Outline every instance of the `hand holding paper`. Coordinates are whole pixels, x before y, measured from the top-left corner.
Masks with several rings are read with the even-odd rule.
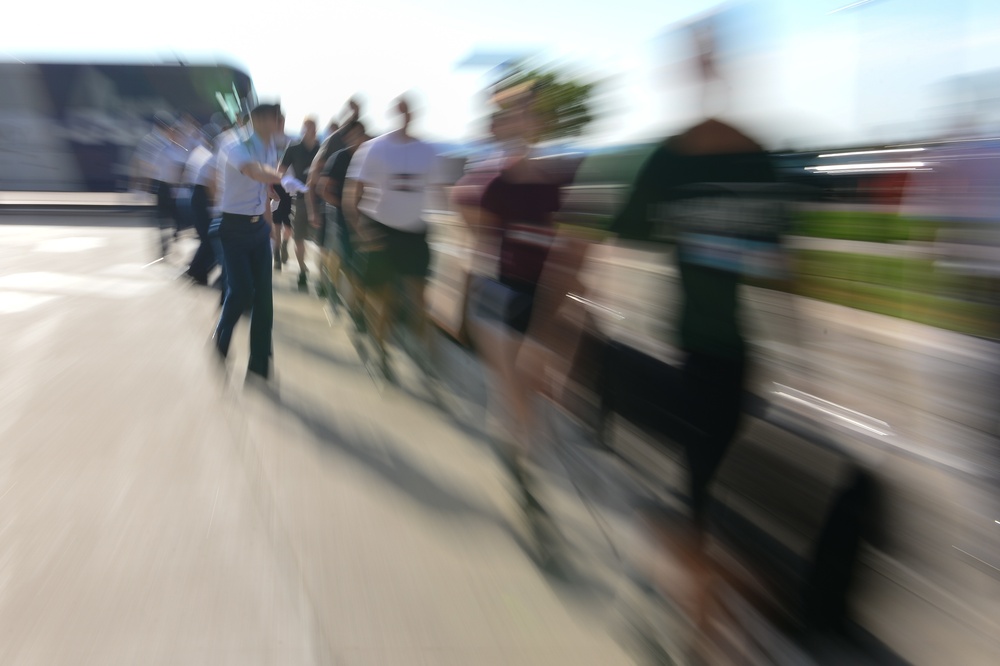
[[[284,176],[281,181],[282,186],[288,193],[293,194],[306,193],[308,189],[305,184],[293,176]]]

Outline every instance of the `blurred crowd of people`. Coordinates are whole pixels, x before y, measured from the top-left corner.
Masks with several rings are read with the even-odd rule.
[[[671,246],[682,298],[676,327],[681,360],[673,372],[633,349],[607,346],[595,357],[587,337],[595,334],[584,276],[593,257],[594,237],[559,223],[566,187],[573,182],[578,162],[538,150],[547,119],[539,110],[539,87],[531,80],[489,90],[489,150],[468,161],[459,181],[453,183],[433,145],[413,133],[414,107],[405,96],[394,100],[389,111],[394,128],[374,138],[363,123],[361,105],[353,98],[320,137],[315,118],[306,118],[296,142],[286,136],[284,114],[278,104],[260,104],[230,123],[220,116],[204,127],[162,116],[137,151],[136,174],[156,197],[164,256],[172,233],[193,226],[200,242],[185,274],[192,282],[207,286],[217,266],[221,311],[212,344],[225,365],[234,328],[243,315],[250,313],[249,378],[267,383],[272,378],[273,275],[285,269],[293,246],[298,288],[345,305],[356,330],[374,339],[381,374],[391,378],[390,333],[408,307],[408,323],[425,352],[424,368],[433,375],[432,348],[425,293],[432,261],[426,211],[429,194],[445,189],[473,239],[473,263],[463,311],[470,344],[492,378],[489,410],[496,448],[513,481],[542,563],[558,567],[559,532],[539,496],[530,461],[544,435],[538,403],[565,400],[570,377],[583,364],[602,366],[592,387],[603,411],[614,411],[678,444],[686,466],[685,512],[645,510],[640,514],[663,558],[669,553],[684,564],[692,587],[686,610],[707,635],[713,570],[706,543],[709,489],[739,430],[749,379],[749,354],[740,304],[740,284],[781,281],[789,277],[782,248],[789,198],[770,155],[748,133],[707,113],[683,131],[659,144],[641,169],[603,239]],[[721,83],[711,34],[698,32],[691,64],[707,98]],[[824,569],[827,610],[840,608],[849,580],[849,568]],[[851,525],[828,539],[856,548]],[[669,595],[669,582],[657,580],[656,568],[647,574]],[[317,247],[317,263],[308,264],[309,242]]]

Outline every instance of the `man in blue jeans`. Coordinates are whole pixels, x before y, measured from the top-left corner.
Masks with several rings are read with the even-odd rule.
[[[214,338],[217,351],[223,358],[227,356],[234,327],[246,309],[252,309],[250,329],[250,352],[248,375],[267,379],[270,374],[271,340],[273,313],[271,265],[271,227],[266,217],[273,194],[272,186],[281,182],[281,176],[277,169],[278,157],[274,139],[279,130],[280,107],[275,104],[260,104],[251,111],[252,132],[229,146],[221,176],[223,183],[220,205],[221,216],[218,222],[218,237],[222,247],[227,286],[223,307]]]

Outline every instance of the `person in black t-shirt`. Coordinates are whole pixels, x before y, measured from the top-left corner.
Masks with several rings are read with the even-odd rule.
[[[670,244],[674,247],[682,294],[678,344],[684,356],[677,386],[650,386],[651,391],[668,403],[661,406],[672,415],[662,425],[666,434],[680,445],[687,463],[689,519],[677,524],[657,513],[644,516],[663,551],[680,554],[694,584],[692,601],[699,623],[705,620],[710,565],[703,552],[709,486],[738,430],[746,384],[747,349],[740,317],[739,287],[748,277],[772,279],[780,277],[783,264],[779,241],[786,224],[784,198],[769,157],[759,144],[734,127],[715,119],[707,119],[663,143],[642,167],[625,206],[612,223],[611,232],[620,239]],[[560,325],[555,316],[562,307],[571,307],[579,265],[557,265],[550,255],[539,291],[552,301],[536,309],[549,320],[539,323],[536,338],[543,340]],[[517,366],[540,378],[558,361],[571,361],[574,345],[526,345]],[[703,41],[697,62],[704,83],[717,78],[712,45]],[[642,369],[633,367],[634,376],[621,376],[618,386],[641,380]],[[617,366],[604,370],[621,374]],[[561,352],[571,358],[557,359]],[[584,259],[586,249],[575,258]]]
[[[330,288],[335,289],[342,270],[350,281],[355,298],[352,310],[362,301],[364,289],[355,260],[355,250],[350,225],[345,214],[342,200],[349,166],[356,151],[368,138],[363,124],[357,120],[344,126],[342,136],[346,144],[345,148],[334,153],[326,162],[319,178],[318,190],[326,204],[327,230],[327,241],[324,245],[324,264],[331,283]]]
[[[316,194],[315,198],[307,199],[307,202],[317,202],[320,194],[317,188],[322,170],[328,159],[340,150],[345,149],[344,133],[347,127],[358,120],[361,112],[359,103],[354,97],[347,101],[347,116],[343,123],[339,125],[335,122],[331,122],[330,127],[332,131],[323,141],[310,167],[309,174],[306,184],[310,191]],[[309,212],[310,224],[318,230],[324,222],[322,212],[319,206],[315,206]]]
[[[281,161],[280,171],[284,176],[291,167],[296,178],[304,183],[307,182],[310,168],[320,148],[316,133],[317,129],[315,119],[307,118],[302,125],[302,140],[289,146]],[[308,207],[305,198],[313,196],[312,191],[296,194],[293,208],[291,225],[295,247],[295,253],[300,269],[298,285],[300,289],[305,288],[307,283],[305,257],[305,242],[309,234]],[[284,246],[286,240],[282,242],[283,255],[285,255]]]
[[[711,119],[666,142],[649,159],[637,179],[629,202],[610,228],[620,239],[669,243],[675,245],[683,303],[679,323],[679,345],[684,355],[679,403],[674,410],[683,418],[682,438],[689,469],[689,498],[696,523],[702,524],[708,497],[708,486],[738,427],[745,381],[746,345],[740,320],[739,287],[747,276],[768,277],[774,270],[784,220],[782,198],[774,185],[776,177],[767,154],[752,140],[728,125]]]
[[[265,213],[265,217],[270,216],[269,220],[272,224],[272,244],[274,267],[275,271],[280,271],[288,258],[287,244],[289,239],[291,228],[292,196],[281,184],[277,184],[272,187],[274,194],[273,201],[276,197],[278,204],[273,210],[269,207]],[[288,139],[285,133],[285,118],[282,114],[279,118],[279,135],[276,139],[276,146],[279,156],[283,155],[288,145]]]

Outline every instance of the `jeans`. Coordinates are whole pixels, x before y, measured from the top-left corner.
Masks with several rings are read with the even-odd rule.
[[[272,344],[273,303],[270,243],[270,225],[262,220],[253,223],[243,220],[224,219],[217,220],[218,240],[222,248],[223,262],[226,278],[226,288],[222,311],[215,334],[215,342],[221,354],[227,355],[234,328],[244,312],[251,307],[249,371],[265,377],[269,375],[270,360]]]

